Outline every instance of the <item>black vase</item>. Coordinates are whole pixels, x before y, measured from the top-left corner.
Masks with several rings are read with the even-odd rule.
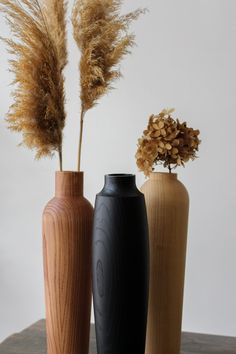
[[[93,235],[93,291],[96,333],[98,354],[144,354],[145,350],[149,276],[149,261],[148,228],[144,196],[136,187],[134,175],[120,174],[105,175],[105,185],[103,189],[96,197]]]

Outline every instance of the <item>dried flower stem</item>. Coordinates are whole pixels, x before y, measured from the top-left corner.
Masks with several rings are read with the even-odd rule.
[[[62,150],[61,147],[58,153],[59,155],[59,161],[60,171],[63,171],[63,160],[62,155],[63,157],[62,152]]]
[[[81,171],[81,157],[82,149],[83,137],[83,133],[84,121],[85,111],[83,107],[81,108],[80,123],[80,133],[79,140],[78,157],[78,171]]]

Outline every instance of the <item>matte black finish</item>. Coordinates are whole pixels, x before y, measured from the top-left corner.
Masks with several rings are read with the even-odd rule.
[[[103,189],[96,197],[93,238],[93,288],[96,334],[98,354],[144,354],[145,349],[148,295],[148,280],[149,276],[148,267],[149,260],[148,229],[145,203],[143,194],[136,187],[134,175],[106,175],[105,180],[105,185]]]

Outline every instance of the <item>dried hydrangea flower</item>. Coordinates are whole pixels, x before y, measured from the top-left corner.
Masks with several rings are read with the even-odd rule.
[[[174,119],[170,116],[174,109],[168,110],[165,109],[157,115],[152,115],[150,116],[148,125],[142,136],[138,141],[138,147],[136,155],[137,165],[140,170],[147,176],[153,171],[155,166],[159,163],[168,168],[170,172],[172,168],[183,165],[190,160],[194,160],[197,156],[196,155],[200,142],[199,137],[200,131],[187,126],[186,122],[182,123],[177,119]]]

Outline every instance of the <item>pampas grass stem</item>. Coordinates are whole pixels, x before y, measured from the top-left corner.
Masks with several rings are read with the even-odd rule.
[[[80,133],[79,140],[78,157],[78,171],[81,171],[81,160],[82,150],[83,136],[84,120],[85,112],[83,108],[81,109],[80,120]]]

